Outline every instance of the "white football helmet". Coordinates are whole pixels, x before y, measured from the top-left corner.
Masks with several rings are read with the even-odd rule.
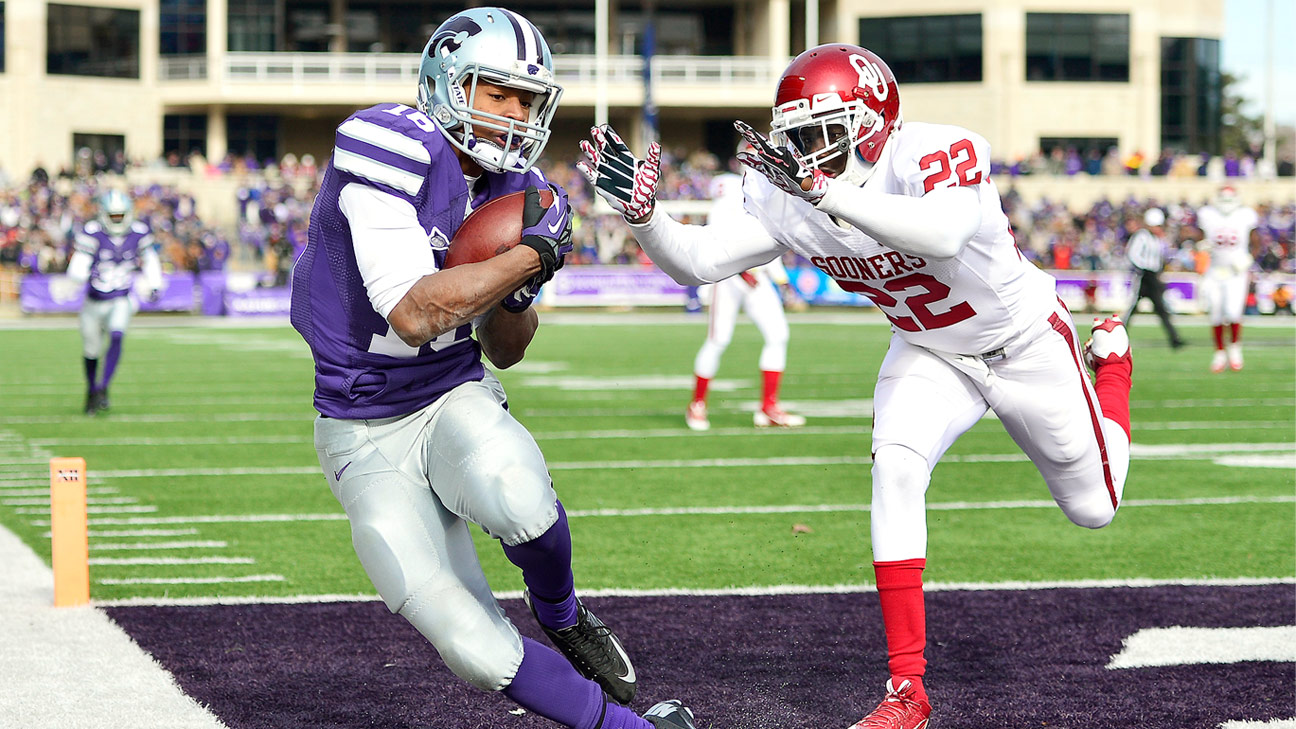
[[[490,171],[526,172],[538,159],[551,135],[549,128],[563,90],[554,80],[551,51],[538,29],[520,14],[502,8],[480,7],[458,12],[439,26],[425,46],[419,72],[418,108],[433,119],[448,141]],[[527,121],[521,121],[473,110],[479,80],[535,93]],[[505,137],[502,147],[495,139],[496,134]]]
[[[133,206],[125,192],[117,189],[111,189],[101,195],[99,199],[100,213],[100,221],[104,228],[110,235],[119,236],[124,235],[129,229],[133,221]]]
[[[1227,215],[1238,208],[1241,204],[1236,189],[1229,184],[1220,188],[1217,194],[1215,202],[1215,206],[1218,210]]]

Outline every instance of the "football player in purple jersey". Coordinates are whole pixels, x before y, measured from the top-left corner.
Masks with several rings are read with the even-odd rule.
[[[382,599],[430,641],[452,672],[480,689],[501,692],[529,711],[576,729],[690,729],[692,713],[676,701],[656,703],[643,717],[626,708],[636,693],[636,672],[618,638],[575,595],[567,519],[536,441],[509,412],[503,387],[481,358],[502,369],[521,361],[538,325],[531,303],[571,249],[571,213],[565,192],[533,167],[550,137],[549,125],[561,96],[548,46],[532,22],[509,10],[481,6],[457,13],[436,29],[423,51],[416,107],[388,102],[354,113],[336,129],[335,147],[311,215],[308,245],[294,267],[291,319],[312,350],[315,363],[315,445],[325,476],[351,522],[354,550]],[[442,269],[447,246],[469,211],[495,197],[525,189],[521,244],[489,260]],[[474,523],[499,540],[507,558],[521,570],[530,611],[558,650],[521,636],[494,598],[481,569],[468,528]],[[540,207],[540,189],[548,186],[555,199],[549,208]]]
[[[156,300],[162,284],[161,266],[150,227],[132,216],[133,204],[124,191],[113,189],[103,194],[99,199],[100,214],[98,219],[87,221],[76,233],[73,253],[67,271],[70,278],[86,285],[85,297],[80,314],[84,364],[88,387],[84,410],[88,416],[109,409],[108,389],[119,363],[126,329],[139,302],[131,297],[136,271],[143,271],[149,300]],[[105,365],[100,378],[99,362],[102,357]]]

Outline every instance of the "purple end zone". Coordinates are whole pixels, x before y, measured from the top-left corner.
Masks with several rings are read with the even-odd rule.
[[[1108,670],[1105,666],[1127,637],[1143,628],[1285,626],[1296,616],[1296,592],[1290,584],[1240,587],[1181,587],[935,592],[927,595],[929,636],[927,684],[934,707],[933,725],[963,729],[1034,727],[1089,729],[1213,729],[1228,720],[1262,721],[1296,717],[1293,667],[1290,663],[1252,662]],[[444,668],[433,648],[401,618],[391,615],[380,602],[186,607],[110,607],[107,613],[176,677],[182,688],[234,729],[304,727],[446,729],[551,729],[556,725],[533,715],[514,716],[509,700],[471,688]],[[838,595],[592,598],[585,602],[619,634],[638,668],[640,688],[633,708],[641,711],[663,698],[680,698],[693,708],[701,726],[719,729],[839,729],[859,719],[880,700],[885,679],[885,646],[875,593]],[[503,605],[525,635],[545,641],[520,599]]]

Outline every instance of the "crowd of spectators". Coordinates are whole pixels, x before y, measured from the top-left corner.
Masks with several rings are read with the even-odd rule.
[[[278,161],[263,162],[231,156],[213,165],[194,154],[183,160],[173,156],[163,164],[184,166],[205,175],[238,175],[237,220],[232,230],[217,230],[198,219],[193,198],[168,186],[155,184],[131,189],[137,215],[153,226],[167,270],[197,271],[226,269],[234,258],[242,267],[264,272],[266,285],[286,285],[292,264],[306,244],[309,214],[322,171],[311,155],[286,155]],[[1195,242],[1201,238],[1195,212],[1207,200],[1103,199],[1084,210],[1075,210],[1049,198],[1027,203],[1012,186],[1013,175],[1024,172],[1000,165],[1003,202],[1023,254],[1043,268],[1083,271],[1125,270],[1124,245],[1150,206],[1166,211],[1166,232],[1176,248],[1166,267],[1172,271],[1202,271],[1205,261]],[[84,153],[72,168],[52,176],[40,168],[16,184],[0,171],[0,264],[38,272],[58,272],[65,268],[76,226],[96,214],[95,200],[107,176],[112,177],[125,160]],[[570,264],[651,264],[616,215],[601,214],[593,192],[574,166],[575,159],[552,159],[541,164],[545,175],[568,190],[575,216]],[[1058,150],[1030,162],[1031,174],[1102,174],[1201,175],[1212,165],[1226,165],[1217,178],[1229,177],[1234,167],[1228,159],[1209,160],[1169,155],[1152,163],[1122,160],[1113,153],[1086,161],[1072,151]],[[722,161],[706,151],[664,151],[659,196],[663,201],[696,200],[704,210],[712,178],[721,171],[739,171],[734,160]],[[1291,201],[1256,206],[1261,221],[1251,240],[1257,270],[1296,273],[1296,244],[1292,239],[1296,208]],[[1256,174],[1255,165],[1239,157],[1238,174]]]
[[[1070,176],[1088,175],[1154,177],[1205,177],[1213,180],[1291,177],[1296,173],[1296,165],[1289,153],[1272,163],[1257,152],[1242,153],[1230,151],[1221,156],[1205,153],[1194,155],[1166,149],[1154,158],[1138,150],[1123,156],[1114,145],[1105,151],[1095,148],[1081,150],[1074,147],[1057,146],[1048,151],[1041,151],[1031,156],[1010,161],[996,160],[991,165],[992,174],[1013,177],[1031,175]]]
[[[25,272],[56,273],[64,271],[73,248],[74,237],[81,224],[98,216],[97,198],[106,188],[122,184],[113,171],[65,170],[52,177],[39,166],[27,179],[16,183],[0,171],[0,267],[15,267]],[[223,270],[231,254],[230,242],[220,231],[199,219],[193,197],[168,186],[151,184],[127,188],[134,205],[134,218],[147,222],[152,229],[166,271],[188,271]]]

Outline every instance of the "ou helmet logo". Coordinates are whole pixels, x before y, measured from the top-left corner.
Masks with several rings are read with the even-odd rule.
[[[882,101],[887,98],[889,91],[882,72],[876,63],[860,55],[851,55],[849,61],[859,75],[859,86],[871,90],[877,100]]]

